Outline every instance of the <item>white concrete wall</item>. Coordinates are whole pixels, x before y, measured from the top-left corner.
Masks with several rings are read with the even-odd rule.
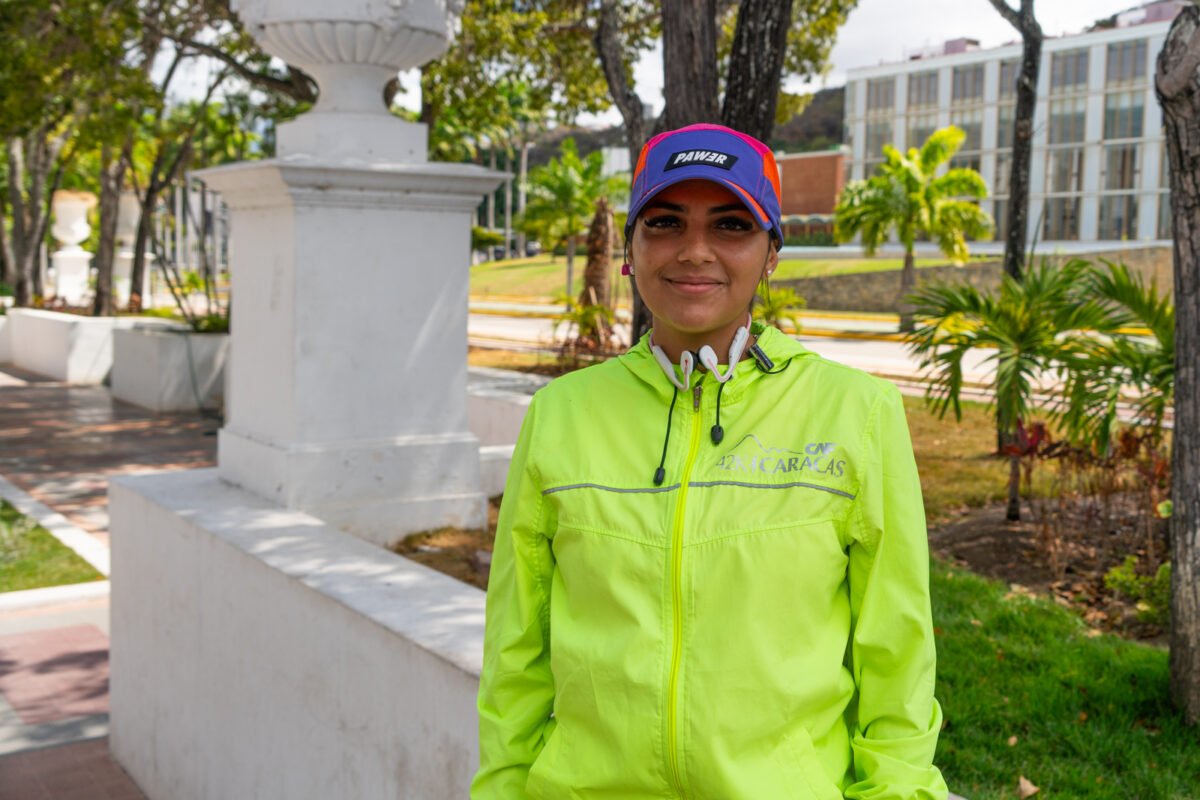
[[[482,657],[485,593],[329,527],[303,513],[283,510],[218,480],[215,469],[119,478],[109,488],[113,530],[111,620],[111,750],[151,800],[313,799],[375,800],[465,798],[478,758],[475,698]]]
[[[182,330],[175,332],[140,328],[113,331],[113,363],[111,377],[112,395],[118,399],[158,412],[219,408],[224,398],[225,366],[230,347],[228,334],[198,334]]]
[[[11,327],[9,324],[9,318],[6,313],[5,315],[0,315],[0,364],[4,364],[11,363],[13,359],[11,343]]]
[[[176,324],[162,319],[133,317],[89,317],[37,309],[17,308],[8,311],[13,364],[20,368],[55,380],[73,383],[104,383],[111,369],[113,356],[112,333],[114,329],[141,326],[171,326]]]

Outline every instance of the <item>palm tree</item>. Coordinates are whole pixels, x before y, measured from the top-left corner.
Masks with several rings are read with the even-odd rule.
[[[975,170],[964,168],[951,169],[941,176],[937,174],[961,147],[966,135],[960,128],[951,126],[935,131],[919,149],[911,148],[904,155],[890,145],[883,146],[885,161],[869,179],[849,183],[840,195],[835,211],[835,239],[845,242],[860,234],[865,253],[872,255],[895,232],[905,251],[900,293],[901,331],[911,331],[913,325],[912,306],[909,298],[915,286],[914,249],[917,239],[925,237],[933,240],[946,255],[957,263],[963,263],[968,256],[967,239],[990,236],[993,224],[990,216],[973,202],[987,197],[988,190],[983,178]]]
[[[625,191],[627,181],[621,177],[603,175],[603,156],[599,151],[591,153],[587,158],[580,158],[573,138],[566,138],[561,145],[561,157],[550,161],[546,166],[529,171],[529,198],[524,214],[527,225],[551,232],[555,242],[561,236],[567,241],[567,272],[566,295],[573,296],[573,267],[578,238],[592,219],[597,201],[600,197],[615,198]]]
[[[937,284],[921,288],[914,295],[918,325],[908,338],[909,349],[920,358],[920,367],[931,371],[926,397],[940,417],[951,409],[961,420],[962,361],[968,350],[987,348],[986,362],[993,366],[991,385],[993,411],[1002,446],[1016,441],[1018,429],[1029,420],[1036,380],[1095,347],[1096,334],[1114,334],[1115,317],[1101,304],[1087,297],[1084,289],[1089,263],[1076,258],[1057,269],[1044,260],[1036,267],[1028,270],[1021,283],[1006,275],[997,294],[984,293],[971,286],[959,284]],[[1020,520],[1020,456],[1010,452],[1007,519]]]
[[[1114,334],[1095,338],[1088,349],[1073,354],[1064,362],[1065,392],[1057,414],[1071,438],[1080,443],[1088,443],[1102,455],[1110,450],[1117,418],[1117,405],[1123,393],[1131,389],[1137,394],[1137,416],[1149,428],[1153,443],[1159,443],[1166,411],[1173,403],[1175,370],[1175,311],[1169,296],[1160,295],[1154,280],[1147,286],[1141,276],[1124,265],[1104,261],[1104,268],[1092,268],[1083,278],[1082,291],[1102,305],[1109,317],[1105,327]],[[1148,330],[1149,336],[1122,334],[1122,330],[1133,327]]]

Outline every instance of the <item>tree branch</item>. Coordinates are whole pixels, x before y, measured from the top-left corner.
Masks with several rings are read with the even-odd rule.
[[[232,69],[234,73],[261,88],[287,96],[294,100],[302,102],[315,102],[317,98],[317,90],[311,78],[289,65],[288,69],[290,78],[286,80],[255,70],[219,48],[190,38],[174,35],[170,32],[158,31],[179,46],[216,59],[222,62]]]
[[[1023,31],[1021,16],[1019,12],[1008,5],[1007,0],[989,0],[989,2],[998,13],[1018,31]]]

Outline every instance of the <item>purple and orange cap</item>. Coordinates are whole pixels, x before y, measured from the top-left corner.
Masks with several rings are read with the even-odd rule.
[[[742,201],[762,226],[772,234],[778,247],[782,246],[781,209],[781,193],[778,169],[772,151],[758,139],[723,126],[712,124],[695,124],[654,136],[643,147],[634,171],[629,214],[625,229],[626,238],[630,236],[637,217],[652,198],[667,187],[688,180],[707,180],[723,185]]]

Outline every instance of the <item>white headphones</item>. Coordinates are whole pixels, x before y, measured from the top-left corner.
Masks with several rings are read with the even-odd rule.
[[[729,349],[727,368],[725,373],[720,372],[718,357],[710,345],[703,345],[698,354],[700,362],[714,377],[720,383],[725,383],[732,378],[749,339],[751,319],[748,314],[747,324],[737,329]],[[682,374],[682,381],[676,374],[674,366],[663,349],[654,344],[652,332],[649,342],[654,357],[670,381],[678,388],[687,391],[690,386],[690,379],[696,362],[692,352],[685,350],[681,355],[679,367]]]

